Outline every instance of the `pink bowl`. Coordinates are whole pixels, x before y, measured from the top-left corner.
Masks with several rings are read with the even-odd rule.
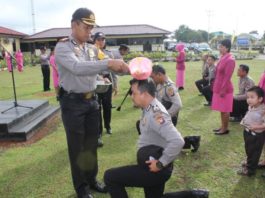
[[[132,76],[134,78],[138,80],[142,80],[146,79],[151,75],[152,71],[152,61],[150,59],[143,57],[137,57],[133,59],[132,59],[129,64],[129,69]]]

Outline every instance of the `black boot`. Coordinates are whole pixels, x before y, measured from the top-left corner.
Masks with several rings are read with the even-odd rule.
[[[198,136],[191,136],[191,141],[190,139],[191,143],[191,144],[193,148],[191,151],[193,152],[197,152],[197,151],[200,146],[200,138],[202,137]]]
[[[184,136],[184,140],[185,144],[184,143],[183,149],[190,149],[191,147],[191,137],[190,136],[186,136],[185,138]]]
[[[209,191],[208,190],[200,189],[194,189],[196,190],[192,190],[192,194],[193,196],[191,197],[198,198],[208,198],[209,194]]]

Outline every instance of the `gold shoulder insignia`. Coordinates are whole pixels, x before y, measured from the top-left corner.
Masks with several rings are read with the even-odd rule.
[[[167,88],[167,92],[168,96],[172,96],[171,97],[175,95],[174,90],[172,86],[171,86]]]

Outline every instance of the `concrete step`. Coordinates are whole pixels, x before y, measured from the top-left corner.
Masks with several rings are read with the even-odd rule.
[[[0,134],[8,133],[9,129],[21,122],[23,122],[28,119],[31,116],[42,109],[46,108],[50,105],[49,104],[47,100],[29,100],[25,101],[18,101],[17,104],[16,108],[14,102],[10,101],[0,101],[0,112],[1,110],[0,117]]]
[[[55,107],[56,106],[48,106],[48,107],[40,109],[39,111],[33,114],[17,124],[10,128],[8,133],[7,137],[9,140],[24,141],[28,140],[31,137],[36,133],[37,129],[41,127],[46,121],[54,115],[60,110],[59,106]]]

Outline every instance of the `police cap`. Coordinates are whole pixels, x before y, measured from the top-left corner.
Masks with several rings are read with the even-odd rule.
[[[105,39],[106,37],[104,33],[100,32],[96,32],[93,38],[95,38],[93,40],[95,41],[96,40],[100,38],[101,38]]]
[[[81,21],[86,24],[89,25],[93,25],[97,24],[95,22],[95,17],[94,13],[90,10],[86,8],[80,8],[78,9],[73,13],[71,22],[80,20]]]

